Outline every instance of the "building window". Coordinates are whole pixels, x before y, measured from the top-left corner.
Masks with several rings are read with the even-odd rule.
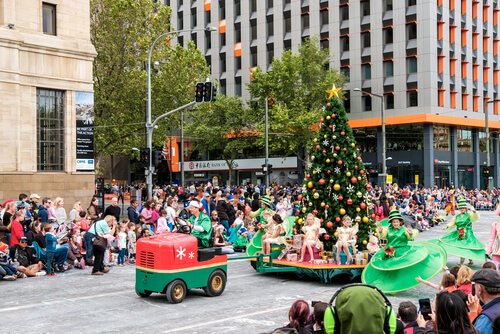
[[[384,11],[392,11],[393,9],[393,0],[385,0],[384,3]]]
[[[254,40],[257,39],[257,20],[255,19],[250,21],[250,40]]]
[[[291,17],[290,12],[288,12],[284,14],[284,33],[290,33],[291,31]]]
[[[418,105],[418,93],[415,89],[415,91],[411,91],[407,92],[407,106],[410,107],[417,107]]]
[[[320,22],[321,26],[328,25],[329,23],[329,11],[327,10],[322,10],[320,13]]]
[[[234,16],[236,17],[241,15],[241,0],[235,0],[234,3]]]
[[[345,98],[343,102],[344,110],[345,108],[346,113],[350,113],[350,93],[349,91],[345,91],[344,94],[344,98]]]
[[[393,28],[391,27],[384,29],[384,44],[392,44],[393,42]]]
[[[219,82],[219,88],[220,94],[225,95],[227,94],[227,88],[226,79],[221,79]]]
[[[250,50],[250,67],[256,67],[257,65],[257,47],[252,47]]]
[[[341,21],[345,21],[349,20],[349,6],[342,6],[339,8],[340,12],[340,17]]]
[[[64,92],[55,90],[37,89],[37,167],[38,171],[64,171],[65,148],[64,141],[64,116],[65,112],[64,103]]]
[[[233,58],[235,59],[235,69],[236,71],[241,70],[242,65],[241,58],[242,57],[237,57]]]
[[[219,69],[221,73],[222,73],[226,71],[226,55],[225,53],[221,53],[219,56]]]
[[[237,96],[242,96],[242,82],[241,77],[236,77],[235,80],[235,89],[234,94]]]
[[[177,26],[179,30],[183,29],[184,28],[183,25],[183,12],[179,12],[178,14],[177,12]]]
[[[292,45],[291,44],[291,40],[285,40],[283,44],[284,51],[292,50],[291,49]]]
[[[480,152],[484,153],[487,152],[486,141],[486,132],[481,131],[478,133],[479,137],[479,144]],[[492,137],[490,134],[490,141],[489,139],[490,148],[490,152],[493,152],[493,144]]]
[[[350,67],[348,66],[344,66],[340,67],[340,73],[344,76],[346,77],[346,81],[349,81],[350,79]]]
[[[393,77],[394,75],[394,65],[393,60],[386,60],[388,61],[384,61],[383,66],[384,64],[384,76],[387,77]]]
[[[211,21],[211,11],[206,11],[205,14],[205,24],[207,24],[208,25]]]
[[[273,16],[269,16],[266,18],[267,24],[267,36],[273,36],[274,34],[274,23]]]
[[[329,49],[329,40],[327,37],[326,39],[322,39],[320,42],[320,48],[323,49]]]
[[[47,3],[42,3],[43,29],[43,33],[45,34],[52,35],[56,35],[56,5]]]
[[[341,50],[344,52],[348,52],[349,50],[349,35],[340,37]]]
[[[473,145],[472,144],[472,131],[468,129],[459,128],[458,130],[457,128],[457,151],[462,152],[472,152]]]
[[[273,0],[267,0],[267,5],[266,9],[272,9],[273,7]]]
[[[362,80],[371,80],[371,64],[362,64]]]
[[[370,32],[365,32],[361,34],[361,43],[362,48],[369,48],[371,45]]]
[[[197,15],[196,8],[195,8],[191,10],[191,29],[194,29],[197,25]]]
[[[302,15],[302,30],[307,29],[309,28],[310,20],[310,18],[308,14],[304,15]]]
[[[220,47],[222,47],[226,45],[226,34],[219,34],[220,36],[220,42],[219,40]]]
[[[413,73],[417,73],[418,68],[417,63],[417,58],[415,57],[411,57],[407,58],[407,73],[409,74]]]
[[[235,43],[240,43],[241,41],[241,25],[242,24],[238,23],[234,25],[234,35]]]
[[[221,0],[220,2],[219,0],[219,19],[222,20],[226,18],[226,13],[225,0]]]
[[[394,95],[393,93],[389,93],[384,95],[385,101],[385,109],[394,109]]]
[[[407,7],[414,6],[417,4],[417,0],[407,0]]]
[[[210,31],[206,31],[205,34],[205,48],[206,50],[210,50],[212,45],[211,44],[211,33]]]
[[[361,11],[361,15],[362,17],[371,15],[370,14],[370,1],[368,0],[362,0],[360,4]]]
[[[408,24],[407,27],[407,38],[408,40],[412,40],[417,38],[417,26],[414,22],[413,24]]]
[[[374,128],[360,128],[352,129],[357,142],[361,152],[377,152],[377,129],[373,127]]]
[[[445,126],[433,125],[433,146],[434,150],[441,151],[449,151],[450,149],[450,131],[449,127]]]
[[[251,13],[256,12],[257,8],[257,0],[250,0],[250,11]]]
[[[393,126],[387,127],[386,133],[387,151],[405,151],[422,150],[423,144],[423,125],[411,124],[413,125],[409,125]]]
[[[267,47],[267,64],[268,66],[271,65],[274,57],[274,48],[273,44],[268,44]]]
[[[371,111],[372,109],[372,100],[371,96],[364,96],[362,97],[363,107],[363,111]]]

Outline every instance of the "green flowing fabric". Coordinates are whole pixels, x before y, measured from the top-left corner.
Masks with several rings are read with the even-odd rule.
[[[363,272],[362,277],[363,283],[374,285],[386,293],[394,293],[406,290],[416,286],[420,284],[414,279],[418,276],[422,277],[424,280],[428,280],[440,273],[442,266],[446,264],[447,255],[445,250],[441,247],[427,242],[409,243],[406,233],[406,228],[402,227],[396,230],[391,225],[387,230],[387,247],[394,247],[394,257],[385,258],[385,249],[379,250],[372,258],[370,262]]]
[[[485,260],[485,250],[484,244],[477,240],[472,231],[472,223],[470,215],[467,211],[465,214],[458,214],[456,217],[456,229],[448,234],[437,239],[430,240],[430,242],[434,242],[442,247],[450,254],[469,259],[473,259],[483,261]],[[459,229],[463,229],[465,234],[463,238],[459,240]]]

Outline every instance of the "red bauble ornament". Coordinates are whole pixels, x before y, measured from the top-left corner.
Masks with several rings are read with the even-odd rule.
[[[349,205],[352,205],[353,202],[351,198],[350,197],[347,201],[348,206]]]
[[[361,157],[359,155],[357,158],[358,161],[361,161]]]
[[[297,232],[296,228],[293,228],[293,233],[294,235],[298,233]]]
[[[358,180],[357,179],[356,177],[352,177],[351,179],[351,183],[356,184]]]
[[[316,149],[320,149],[322,147],[320,145],[316,145]]]
[[[330,103],[328,102],[327,101],[326,106],[330,106]]]
[[[336,145],[335,150],[339,151],[341,149],[339,148],[341,147],[337,146]]]
[[[372,186],[369,182],[366,186],[366,190],[370,191],[372,188]]]
[[[326,154],[326,150],[324,150],[323,149],[322,154]]]
[[[330,235],[326,234],[325,234],[323,238],[325,239],[323,240],[329,240],[330,239]]]
[[[331,116],[333,118],[336,116],[333,112]]]
[[[341,201],[343,200],[343,196],[341,195],[339,195],[338,200]]]
[[[333,129],[333,125],[330,125],[329,128],[332,129]]]
[[[336,217],[335,220],[336,222],[340,222],[341,218],[340,220],[340,217]]]
[[[320,220],[320,223],[323,223],[324,219],[322,217]]]
[[[306,174],[306,179],[310,179],[311,175],[310,174]]]
[[[313,215],[317,216],[318,212],[315,208],[312,212],[313,214]]]
[[[354,169],[357,170],[358,168],[358,166],[356,165],[354,165]]]
[[[296,210],[296,215],[299,215],[300,214],[300,210]]]
[[[332,228],[333,227],[333,223],[330,221],[326,223],[327,228]]]
[[[347,148],[343,148],[343,151],[346,152],[347,150]]]
[[[339,160],[338,163],[338,165],[342,165],[343,164],[342,160]]]
[[[359,171],[362,176],[364,174],[364,170],[361,170]]]
[[[324,118],[321,118],[321,122],[324,122]]]
[[[361,209],[365,209],[366,208],[366,204],[363,202],[361,202],[359,206],[360,206]]]
[[[376,214],[374,213],[372,213],[371,216],[372,219],[375,219],[376,218]]]
[[[345,132],[343,131],[341,132],[340,133],[341,136],[345,136]]]
[[[324,185],[325,183],[325,181],[322,177],[318,182],[320,185]]]
[[[299,194],[297,198],[300,202],[302,199],[302,194]]]
[[[325,210],[328,210],[329,209],[329,205],[325,205]]]
[[[327,174],[330,174],[331,172],[331,170],[327,170]]]
[[[360,149],[359,148],[355,149],[358,151],[356,152],[360,152]]]

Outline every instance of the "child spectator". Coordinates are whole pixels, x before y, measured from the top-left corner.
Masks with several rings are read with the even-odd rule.
[[[3,276],[2,280],[12,281],[16,280],[18,277],[18,273],[16,268],[13,266],[9,260],[9,249],[8,245],[0,241],[0,269],[1,273]],[[19,276],[19,277],[23,277],[24,276]]]
[[[117,263],[118,263],[118,267],[122,267],[124,266],[126,250],[127,235],[126,230],[126,225],[121,223],[120,227],[120,231],[118,234],[118,247],[119,251]]]
[[[436,290],[443,291],[452,292],[456,290],[456,280],[454,275],[450,273],[446,272],[442,277],[439,285],[428,281],[424,280],[419,276],[415,279],[419,282],[429,286],[436,289]]]
[[[136,226],[134,222],[129,222],[127,226],[128,230],[127,234],[128,248],[129,263],[135,263],[136,247],[136,235],[135,230]]]
[[[79,221],[77,224],[79,227],[81,231],[85,231],[86,233],[90,227],[90,222],[86,219],[87,215],[85,211],[83,210],[79,212]]]
[[[47,276],[56,276],[55,272],[54,274],[54,269],[52,265],[55,258],[56,249],[57,245],[57,239],[55,235],[54,234],[54,228],[52,225],[48,225],[44,228],[45,230],[46,245],[47,263]]]
[[[85,269],[85,261],[82,254],[81,249],[81,245],[79,240],[80,238],[79,233],[76,233],[71,235],[69,246],[68,258],[70,262],[74,265],[74,267],[81,269]]]
[[[166,232],[170,232],[170,230],[167,223],[167,213],[165,210],[161,209],[160,212],[160,216],[157,221],[157,227],[156,234],[160,234]]]
[[[468,295],[472,293],[472,284],[471,279],[474,273],[469,267],[465,266],[461,266],[461,267],[458,272],[457,277],[457,284],[458,290],[462,290],[463,291]]]

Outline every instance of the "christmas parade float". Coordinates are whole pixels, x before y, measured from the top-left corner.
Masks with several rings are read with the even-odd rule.
[[[305,191],[299,198],[301,206],[293,217],[285,217],[281,227],[281,240],[272,235],[276,229],[270,210],[266,205],[266,199],[263,200],[263,209],[253,214],[259,217],[258,231],[247,248],[247,256],[254,257],[252,264],[258,272],[294,272],[300,277],[309,277],[318,279],[327,284],[339,276],[352,280],[358,279],[369,260],[370,256],[378,250],[378,240],[373,233],[376,229],[375,218],[368,193],[372,186],[367,181],[366,170],[361,158],[360,151],[348,122],[345,109],[339,96],[340,89],[333,85],[322,113],[317,134],[313,140],[304,181]],[[270,239],[279,243],[272,243],[270,255],[264,252],[266,241]]]

